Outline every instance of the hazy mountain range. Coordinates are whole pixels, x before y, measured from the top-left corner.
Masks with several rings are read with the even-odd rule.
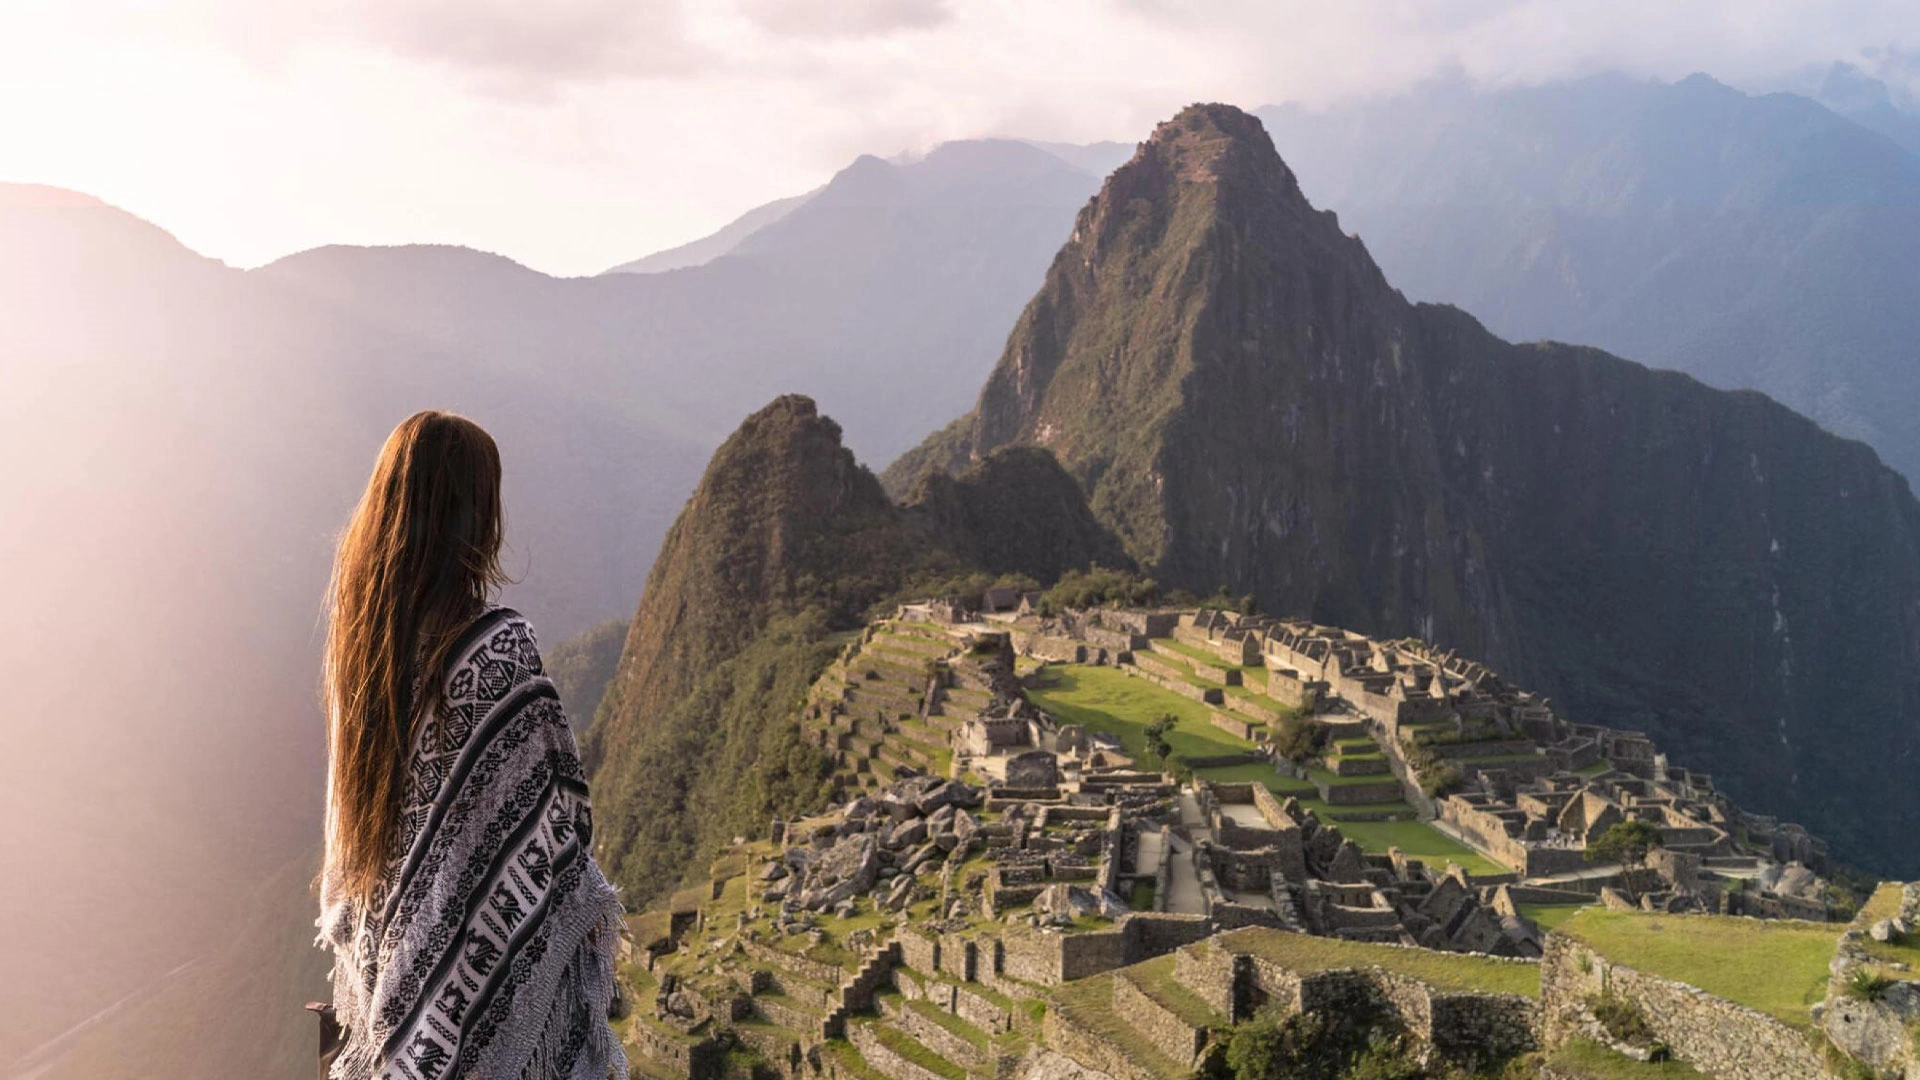
[[[1390,637],[1417,635],[1481,659],[1550,694],[1568,716],[1645,731],[1745,804],[1804,823],[1845,858],[1888,872],[1920,862],[1920,840],[1903,824],[1920,813],[1920,791],[1905,781],[1920,735],[1920,501],[1866,446],[1834,436],[1758,393],[1721,391],[1579,345],[1509,345],[1457,307],[1409,303],[1333,213],[1314,209],[1256,118],[1229,106],[1203,105],[1166,122],[1081,214],[970,414],[898,461],[883,479],[903,492],[928,471],[955,472],[1011,445],[1048,449],[1080,483],[1092,512],[1161,585],[1252,594],[1264,610]],[[1878,746],[1870,763],[1850,748]]]
[[[0,800],[22,822],[60,806],[60,828],[7,830],[0,857],[42,870],[45,887],[75,902],[48,906],[37,891],[8,890],[0,915],[20,931],[0,939],[0,971],[35,980],[36,994],[0,1015],[0,1063],[211,945],[237,893],[306,849],[318,827],[322,738],[316,711],[318,616],[333,532],[344,522],[386,431],[418,407],[452,408],[478,418],[500,439],[506,467],[510,592],[551,645],[609,616],[630,614],[652,559],[710,449],[747,412],[780,391],[806,386],[847,415],[862,451],[883,459],[910,445],[969,398],[1069,217],[1098,179],[1022,143],[958,144],[904,166],[862,157],[795,214],[754,238],[766,253],[658,275],[556,280],[494,255],[450,247],[322,248],[243,272],[192,253],[160,228],[80,194],[20,185],[0,187],[0,459],[0,503],[17,526],[0,535],[22,614],[0,631],[0,646],[35,675],[12,715],[44,718],[0,769]]]
[[[38,869],[36,887],[0,897],[0,970],[36,986],[0,1015],[0,1063],[219,943],[235,898],[269,873],[295,877],[318,823],[320,735],[314,702],[318,606],[330,547],[386,431],[415,408],[457,408],[488,425],[506,455],[513,592],[551,645],[610,616],[631,614],[649,567],[711,448],[747,413],[781,392],[806,391],[844,425],[848,447],[879,465],[967,409],[1088,198],[1133,148],[988,141],[949,144],[913,161],[861,157],[818,191],[750,212],[726,231],[590,279],[555,279],[493,255],[453,247],[322,248],[243,272],[191,253],[158,227],[72,192],[0,186],[0,461],[0,504],[20,527],[0,531],[0,549],[22,607],[0,642],[30,681],[13,714],[31,720],[22,751],[0,766],[0,810],[59,826],[6,831],[0,859]],[[1797,96],[1748,97],[1699,78],[1671,86],[1605,79],[1498,95],[1443,92],[1315,114],[1262,110],[1308,198],[1335,211],[1409,297],[1460,301],[1507,337],[1553,336],[1590,343],[1727,386],[1758,386],[1842,433],[1862,436],[1911,476],[1919,466],[1912,296],[1920,281],[1917,168],[1884,117],[1871,129]],[[219,1018],[234,1038],[280,1020],[275,1005],[241,1002]],[[114,1075],[82,1048],[89,1078]]]

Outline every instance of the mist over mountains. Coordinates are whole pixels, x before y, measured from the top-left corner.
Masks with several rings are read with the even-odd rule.
[[[28,973],[41,992],[0,1013],[0,1064],[103,1005],[103,989],[136,986],[220,944],[232,903],[267,875],[295,881],[319,823],[321,733],[315,703],[318,614],[331,546],[387,430],[416,408],[450,408],[476,417],[502,442],[513,591],[548,645],[633,609],[650,566],[714,446],[749,412],[788,390],[811,394],[860,458],[878,467],[967,410],[1086,202],[1132,145],[1069,146],[985,140],[946,145],[914,161],[861,157],[818,191],[753,212],[715,236],[584,279],[554,279],[496,255],[450,247],[320,248],[243,272],[193,254],[158,227],[73,192],[0,185],[0,502],[11,518],[0,545],[21,608],[0,642],[29,679],[14,714],[28,719],[25,748],[0,767],[0,806],[21,822],[58,814],[62,828],[0,833],[7,865],[37,867],[35,888],[0,897],[0,971]],[[1700,78],[1672,86],[1603,79],[1504,94],[1439,93],[1318,113],[1259,111],[1311,202],[1334,211],[1409,298],[1457,301],[1503,336],[1578,340],[1728,387],[1758,387],[1842,434],[1863,438],[1910,477],[1920,471],[1913,294],[1920,276],[1920,166],[1894,142],[1899,114],[1870,130],[1800,97],[1749,97]],[[282,1021],[280,1002],[251,1000],[211,1019],[235,1038]],[[1853,454],[1819,443],[1849,478],[1877,475]],[[1755,401],[1747,414],[1784,429],[1800,423]],[[88,1049],[84,1076],[117,1076]],[[1838,475],[1823,465],[1801,478],[1811,490]],[[1582,624],[1595,634],[1622,629],[1598,615]],[[1581,353],[1564,362],[1581,370],[1607,367]],[[1713,728],[1664,741],[1710,743]]]
[[[1031,288],[1063,222],[1098,179],[1020,143],[952,147],[906,167],[863,158],[766,242],[767,254],[661,275],[556,280],[494,255],[452,247],[320,248],[244,273],[194,254],[157,227],[81,194],[23,186],[0,187],[0,444],[0,503],[18,523],[0,538],[25,614],[0,633],[0,644],[36,674],[16,715],[47,718],[0,770],[0,790],[17,821],[63,805],[64,829],[7,831],[5,857],[47,870],[46,887],[83,900],[50,908],[23,890],[0,899],[0,915],[22,930],[0,942],[0,971],[31,973],[45,992],[0,1016],[0,1062],[14,1057],[104,1003],[101,989],[137,985],[207,948],[244,885],[305,853],[318,829],[323,738],[316,710],[320,604],[334,531],[345,521],[385,433],[419,407],[471,414],[499,439],[506,468],[509,592],[550,644],[633,607],[650,563],[709,451],[742,415],[778,391],[806,384],[858,423],[862,449],[884,459],[909,445],[966,399]],[[143,903],[120,902],[134,881]]]
[[[1443,85],[1423,93],[1316,113],[1284,108],[1258,111],[1312,200],[1339,213],[1343,227],[1360,235],[1394,282],[1412,298],[1458,304],[1511,340],[1551,339],[1593,345],[1658,368],[1684,371],[1718,387],[1759,389],[1840,434],[1867,441],[1909,478],[1920,474],[1920,427],[1911,423],[1911,404],[1920,400],[1920,316],[1905,300],[1920,280],[1920,157],[1805,98],[1787,94],[1750,96],[1698,75],[1671,85],[1608,77],[1486,95]]]

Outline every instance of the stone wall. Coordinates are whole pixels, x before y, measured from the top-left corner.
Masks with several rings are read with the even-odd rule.
[[[1060,937],[1060,972],[1058,981],[1071,981],[1125,966],[1130,961],[1126,931],[1117,928],[1110,930],[1056,936]]]
[[[1224,692],[1221,688],[1200,686],[1177,675],[1169,675],[1147,669],[1140,662],[1151,654],[1134,654],[1135,663],[1131,669],[1123,668],[1165,689],[1204,704],[1221,705],[1224,700]],[[1164,661],[1156,661],[1163,669],[1167,667]]]
[[[1237,738],[1249,741],[1255,741],[1266,734],[1264,727],[1237,717],[1229,715],[1218,710],[1213,710],[1210,716],[1212,725]]]
[[[1206,938],[1213,932],[1205,916],[1170,913],[1136,913],[1124,919],[1123,928],[1128,938],[1128,952],[1126,963],[1131,964],[1158,957]]]
[[[1142,637],[1167,637],[1179,625],[1180,611],[1101,610],[1086,613],[1091,618],[1096,618],[1106,626]]]
[[[1283,1009],[1347,1013],[1382,1010],[1396,1018],[1414,1036],[1431,1044],[1438,1053],[1452,1061],[1482,1061],[1535,1049],[1540,1045],[1538,1007],[1531,999],[1509,994],[1462,994],[1441,992],[1418,980],[1376,968],[1297,973],[1258,956],[1246,956],[1241,962],[1243,988],[1234,994],[1235,1016],[1249,1015],[1269,1000]],[[1213,965],[1198,970],[1217,979]]]
[[[1430,1027],[1427,1036],[1442,1055],[1454,1060],[1484,1059],[1536,1049],[1538,1045],[1538,1005],[1532,1000],[1511,995],[1463,995],[1434,993],[1429,1000]]]
[[[846,977],[842,967],[797,956],[743,937],[739,943],[743,952],[756,961],[778,971],[784,970],[805,980],[837,986]]]
[[[941,936],[938,952],[938,971],[963,981],[976,981],[976,942],[952,933]]]
[[[1176,953],[1175,979],[1208,1004],[1214,1011],[1232,1022],[1245,1018],[1245,1012],[1240,1008],[1236,996],[1239,965],[1234,954],[1211,945],[1183,949]]]
[[[1384,779],[1378,782],[1346,784],[1320,784],[1322,799],[1330,805],[1340,806],[1359,805],[1399,800],[1402,796],[1401,784],[1397,779]]]
[[[795,1008],[771,997],[755,997],[753,1001],[754,1008],[769,1022],[796,1032],[816,1031],[821,1025],[823,1017],[817,1013]]]
[[[1205,1040],[1207,1029],[1189,1024],[1145,992],[1123,972],[1113,982],[1113,1011],[1169,1058],[1184,1066],[1196,1060]]]
[[[870,1024],[849,1024],[846,1036],[870,1068],[894,1080],[947,1080],[938,1074],[908,1060],[880,1041]]]
[[[998,973],[1040,986],[1055,985],[1061,981],[1061,953],[1059,943],[1064,935],[1028,930],[1007,932],[1000,940]]]
[[[1087,662],[1090,650],[1087,643],[1060,636],[1028,633],[1014,631],[1013,644],[1016,651],[1025,655],[1052,662],[1081,664]]]
[[[1011,1029],[1015,1018],[1008,1009],[981,994],[962,986],[953,986],[949,1011],[974,1026],[991,1034],[998,1034]]]
[[[1148,1068],[1132,1061],[1116,1045],[1080,1024],[1058,1008],[1051,1008],[1046,1011],[1042,1024],[1043,1035],[1048,1045],[1086,1067],[1106,1074],[1116,1080],[1162,1080]]]
[[[631,1025],[633,1041],[646,1057],[672,1068],[676,1075],[686,1076],[691,1080],[712,1080],[719,1075],[723,1053],[711,1039],[690,1041],[674,1037],[657,1029],[643,1017]]]
[[[1266,694],[1289,708],[1311,710],[1317,708],[1329,689],[1325,681],[1304,678],[1290,669],[1269,670]]]
[[[884,1003],[880,1012],[898,1028],[942,1057],[970,1066],[980,1063],[984,1055],[975,1045],[957,1035],[904,1002],[895,1001]]]
[[[895,939],[900,951],[902,964],[923,973],[931,973],[939,970],[939,941],[937,937],[924,933],[913,927],[904,927]]]
[[[1588,1001],[1606,991],[1637,1006],[1654,1032],[1678,1058],[1720,1080],[1823,1080],[1828,1074],[1808,1036],[1771,1017],[1684,984],[1615,964],[1577,941],[1562,934],[1549,933],[1542,962],[1542,1006],[1548,1041],[1555,1044],[1588,1031]]]

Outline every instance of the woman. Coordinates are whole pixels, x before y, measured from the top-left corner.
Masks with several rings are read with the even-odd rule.
[[[389,437],[337,549],[323,683],[329,726],[329,788],[319,927],[335,955],[333,1004],[345,1039],[329,1073],[336,1080],[603,1080],[627,1075],[623,1054],[606,1021],[615,995],[613,959],[624,911],[590,854],[591,812],[574,740],[525,618],[488,600],[504,579],[497,562],[503,532],[498,451],[490,435],[466,418],[430,410],[408,418]]]

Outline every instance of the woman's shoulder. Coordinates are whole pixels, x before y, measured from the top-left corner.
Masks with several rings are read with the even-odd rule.
[[[459,635],[449,653],[449,668],[490,658],[514,658],[532,668],[535,674],[541,673],[537,640],[531,622],[517,610],[504,605],[491,605],[473,619]]]

